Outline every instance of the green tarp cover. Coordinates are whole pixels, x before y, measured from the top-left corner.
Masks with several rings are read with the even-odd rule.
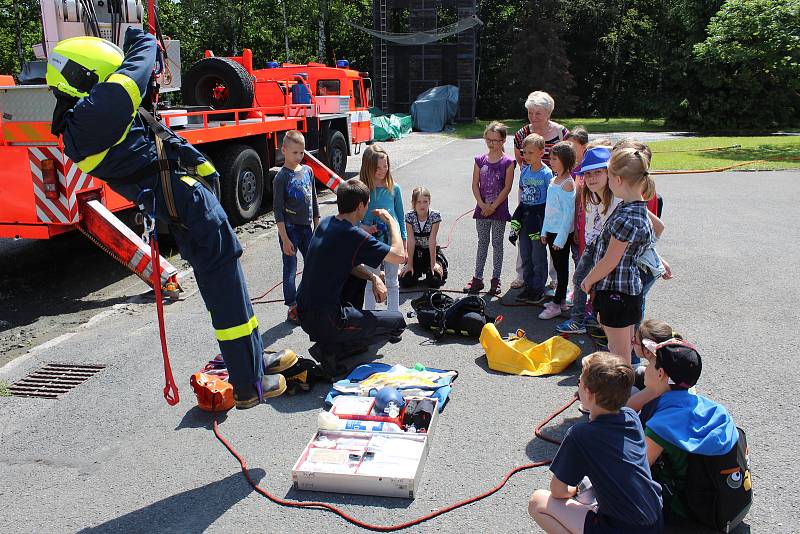
[[[391,139],[399,139],[411,133],[413,122],[411,115],[405,114],[393,114],[389,115],[385,114],[378,108],[370,108],[371,118],[371,122],[373,129],[373,141],[385,141]]]

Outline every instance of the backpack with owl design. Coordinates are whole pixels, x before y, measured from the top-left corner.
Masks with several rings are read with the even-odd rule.
[[[748,455],[749,454],[745,432],[739,427],[737,443],[729,453],[718,456],[710,456],[695,454],[688,454],[688,461],[685,498],[687,506],[695,520],[703,524],[717,529],[722,532],[730,532],[746,517],[752,502],[752,486]]]

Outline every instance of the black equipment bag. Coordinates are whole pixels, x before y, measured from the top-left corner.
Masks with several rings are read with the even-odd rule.
[[[749,454],[745,432],[738,427],[738,442],[728,454],[717,456],[707,456],[689,453],[686,483],[686,504],[694,519],[700,523],[717,529],[722,532],[731,532],[746,516],[752,503],[752,484],[749,466]]]
[[[437,339],[447,333],[460,335],[468,337],[479,337],[483,326],[488,322],[494,322],[496,318],[485,313],[486,301],[475,295],[470,295],[456,300],[438,290],[426,290],[421,297],[414,299],[411,303],[420,325],[435,332]]]

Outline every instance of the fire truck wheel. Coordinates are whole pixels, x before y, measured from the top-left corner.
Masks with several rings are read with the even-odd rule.
[[[347,164],[348,149],[346,140],[342,133],[336,130],[332,130],[328,135],[327,141],[325,146],[324,163],[339,176],[344,178]]]
[[[193,106],[208,106],[218,110],[225,109],[246,108],[252,106],[254,95],[253,81],[242,65],[228,58],[222,57],[208,57],[198,61],[184,74],[181,91],[185,105]],[[219,114],[212,117],[216,120],[228,120],[232,118],[232,114]]]
[[[260,210],[264,192],[263,167],[258,153],[248,145],[234,145],[224,149],[218,154],[219,162],[218,170],[221,176],[221,203],[227,214],[232,225],[239,225],[254,219]]]

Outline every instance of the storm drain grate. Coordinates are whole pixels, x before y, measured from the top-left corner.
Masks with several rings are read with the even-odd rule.
[[[49,363],[8,387],[13,396],[56,399],[102,370],[106,366],[99,364],[73,364]]]

